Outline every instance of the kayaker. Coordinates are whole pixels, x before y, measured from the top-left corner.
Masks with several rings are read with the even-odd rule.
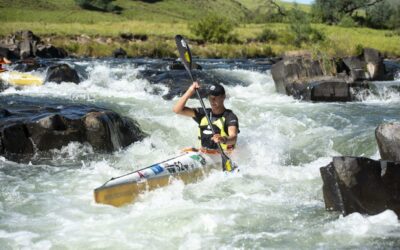
[[[7,71],[1,66],[4,64],[9,64],[12,62],[5,57],[1,56],[0,57],[0,72]]]
[[[206,109],[206,115],[202,108],[194,108],[186,107],[186,103],[189,99],[200,87],[199,82],[193,82],[193,83],[178,101],[173,108],[173,111],[177,114],[192,117],[199,125],[199,139],[203,150],[216,151],[218,147],[217,143],[220,143],[223,149],[228,151],[234,149],[239,131],[239,124],[237,116],[229,109],[225,108],[224,103],[226,96],[224,87],[221,85],[211,85],[208,89],[208,97],[211,107]],[[216,134],[212,136],[212,131],[208,124],[207,119],[205,115],[209,116]]]

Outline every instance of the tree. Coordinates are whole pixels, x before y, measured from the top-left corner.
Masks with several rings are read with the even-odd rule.
[[[315,19],[323,22],[333,24],[337,24],[345,16],[351,16],[357,11],[363,9],[365,10],[375,5],[384,1],[385,0],[316,0],[312,7],[312,13]]]
[[[367,24],[369,27],[378,28],[389,28],[390,24],[389,22],[390,18],[396,14],[394,9],[392,8],[391,7],[390,3],[386,2],[382,2],[382,3],[377,4],[371,8],[367,9],[366,12],[366,16]]]
[[[300,47],[304,43],[313,43],[325,40],[324,39],[324,35],[316,29],[312,28],[309,17],[305,12],[299,9],[297,4],[295,4],[294,8],[288,12],[289,28],[288,28],[290,32],[293,36],[293,43],[296,47]]]

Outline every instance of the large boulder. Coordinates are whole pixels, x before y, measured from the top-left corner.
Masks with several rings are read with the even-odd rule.
[[[47,45],[41,41],[39,37],[33,34],[33,32],[28,30],[18,31],[13,34],[8,35],[4,40],[0,40],[0,47],[9,51],[9,59],[23,59],[35,57],[52,58],[64,58],[68,56],[67,52],[61,48],[57,48],[52,45]]]
[[[325,167],[320,168],[323,184],[323,193],[326,210],[338,211],[345,215],[355,212],[372,215],[380,213],[387,209],[392,209],[399,217],[400,213],[400,162],[377,161],[366,158],[350,157],[334,157],[332,162]]]
[[[392,122],[390,123],[385,123],[381,124],[376,128],[375,133],[376,138],[378,145],[379,150],[382,160],[396,161],[400,161],[400,122]]]
[[[314,101],[350,101],[356,99],[357,94],[362,90],[369,88],[368,81],[385,80],[393,79],[393,76],[386,71],[382,55],[377,51],[373,49],[364,49],[362,54],[358,56],[339,59],[334,58],[317,60],[307,54],[303,55],[287,56],[272,66],[271,72],[277,92],[284,94],[293,96],[298,99]]]
[[[113,152],[129,145],[134,142],[142,139],[145,135],[140,129],[136,122],[128,118],[123,117],[112,111],[95,106],[72,104],[66,104],[63,102],[40,100],[28,101],[23,98],[13,97],[13,102],[9,102],[10,96],[0,101],[1,106],[0,111],[0,155],[3,155],[12,160],[28,159],[36,153],[57,149],[67,145],[71,142],[89,143],[96,152]]]
[[[45,82],[54,82],[58,83],[65,82],[72,82],[77,84],[81,81],[80,80],[79,76],[76,70],[72,68],[67,64],[57,64],[59,65],[54,65],[49,67],[47,71]]]
[[[48,45],[41,44],[37,46],[36,56],[43,58],[64,58],[68,56],[68,53],[62,48],[58,48],[52,45]]]
[[[139,76],[146,79],[151,83],[157,85],[161,84],[168,87],[168,92],[163,95],[163,98],[168,100],[172,99],[177,96],[182,96],[186,91],[190,87],[191,83],[188,77],[186,70],[148,70],[144,71],[141,71]],[[222,77],[216,74],[211,74],[207,72],[199,70],[193,70],[192,73],[194,78],[201,82],[202,88],[199,90],[200,96],[205,97],[207,96],[207,87],[211,84],[229,84],[246,85],[246,83],[238,79],[225,75]],[[161,88],[159,92],[164,92]],[[160,94],[158,93],[152,93],[155,94]]]

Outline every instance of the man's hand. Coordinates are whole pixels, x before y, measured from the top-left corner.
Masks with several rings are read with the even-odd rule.
[[[211,139],[216,143],[221,143],[226,144],[227,140],[227,137],[223,136],[222,136],[219,134],[214,134],[212,138]]]
[[[191,96],[196,92],[197,91],[195,90],[200,88],[200,85],[196,80],[189,88],[187,91],[187,95],[188,93],[190,97]]]

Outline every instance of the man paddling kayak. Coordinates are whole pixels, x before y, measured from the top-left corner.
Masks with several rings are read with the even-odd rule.
[[[12,62],[5,57],[1,56],[0,57],[0,72],[3,72],[7,70],[3,68],[2,65],[5,64],[9,64]]]
[[[186,107],[186,103],[190,97],[194,95],[196,91],[200,86],[198,82],[193,82],[193,83],[175,105],[173,109],[174,113],[194,118],[193,119],[199,124],[199,138],[203,150],[210,151],[216,151],[218,147],[217,143],[220,143],[223,150],[231,150],[235,147],[239,130],[239,124],[237,116],[230,110],[225,108],[224,103],[226,97],[225,90],[222,85],[212,85],[208,88],[209,100],[212,108],[207,108],[205,114],[202,108],[194,108]],[[208,124],[206,114],[210,119],[215,132],[214,136]]]

